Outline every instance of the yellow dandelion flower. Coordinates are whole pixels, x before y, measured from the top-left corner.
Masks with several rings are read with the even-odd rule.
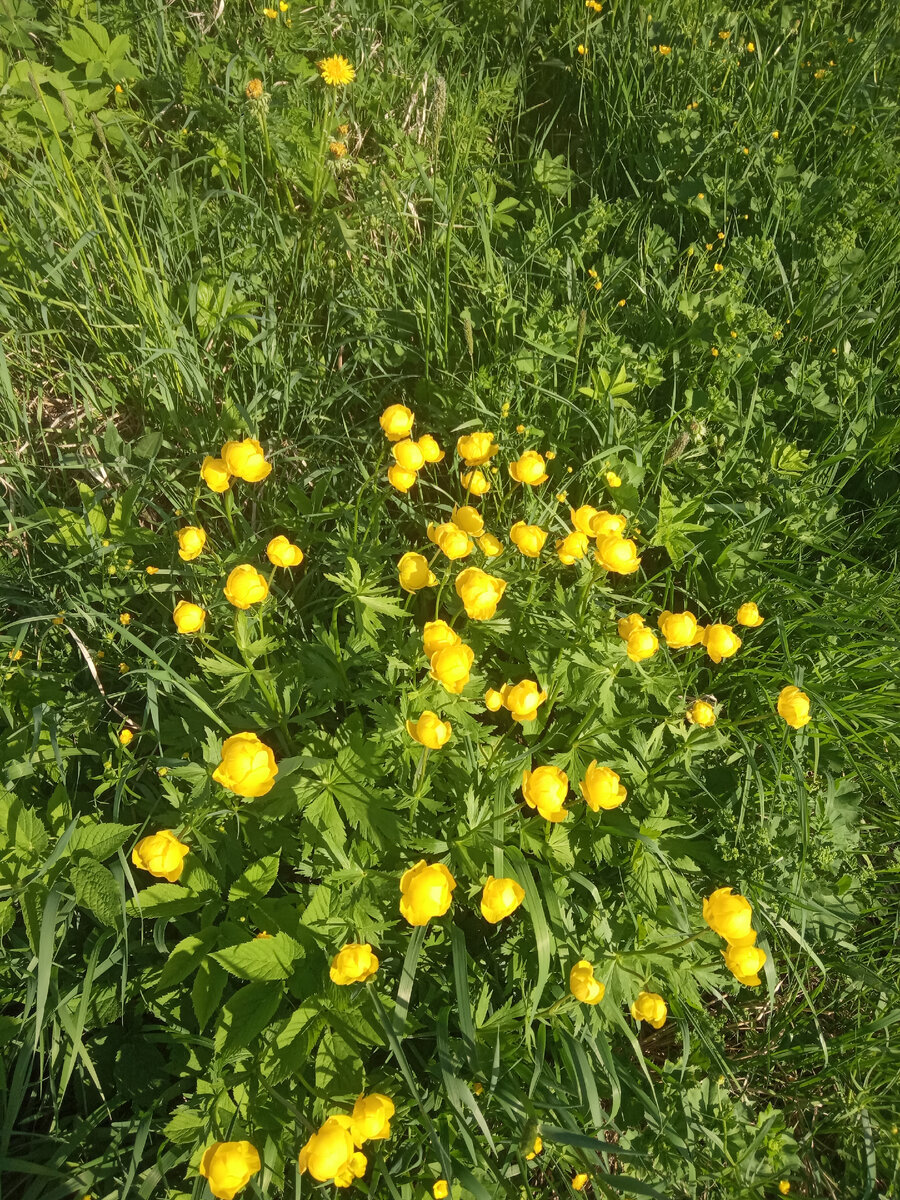
[[[334,55],[317,62],[323,80],[327,85],[335,87],[342,87],[352,82],[356,75],[355,69],[343,55]]]

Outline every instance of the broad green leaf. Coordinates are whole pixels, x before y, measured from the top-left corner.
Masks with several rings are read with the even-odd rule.
[[[77,903],[90,910],[104,924],[115,926],[122,921],[122,900],[119,887],[111,872],[96,859],[86,858],[73,867],[71,875]]]
[[[100,862],[111,856],[136,829],[136,825],[126,825],[110,822],[91,822],[76,827],[68,844],[69,853],[73,856],[79,852],[88,854]]]
[[[272,936],[260,937],[214,952],[211,957],[230,973],[244,979],[252,981],[285,980],[291,973],[294,961],[303,953],[298,943],[282,932]]]
[[[282,995],[281,989],[269,982],[251,982],[240,989],[225,1003],[215,1036],[215,1048],[218,1053],[229,1053],[248,1045],[265,1027],[274,1015],[280,1003]]]
[[[277,877],[279,866],[279,857],[274,855],[265,857],[250,865],[232,885],[228,894],[228,899],[233,901],[242,899],[255,900],[264,897],[271,889]]]
[[[129,915],[140,916],[147,918],[155,918],[163,916],[174,916],[194,911],[204,904],[204,899],[192,893],[188,889],[172,883],[159,883],[144,889],[135,897],[128,901],[127,908]]]

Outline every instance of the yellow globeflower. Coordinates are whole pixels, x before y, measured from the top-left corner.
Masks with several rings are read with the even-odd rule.
[[[379,420],[381,427],[390,442],[398,442],[409,437],[415,420],[414,412],[402,404],[391,404],[382,414]]]
[[[488,620],[494,617],[499,602],[507,586],[505,581],[489,574],[476,567],[470,567],[461,572],[456,580],[455,587],[456,593],[462,601],[467,615],[471,620]]]
[[[253,438],[246,438],[241,441],[229,441],[222,447],[221,456],[229,472],[247,482],[260,482],[271,473],[272,465],[266,460],[264,451],[259,441]]]
[[[478,547],[486,557],[495,557],[500,555],[503,550],[503,543],[496,536],[489,532],[484,532],[477,540]]]
[[[793,728],[798,729],[803,727],[810,722],[810,697],[794,685],[789,685],[782,689],[779,695],[777,703],[777,710],[780,716]]]
[[[379,1093],[373,1093],[368,1096],[360,1095],[356,1100],[351,1117],[351,1134],[356,1145],[361,1146],[366,1140],[381,1140],[390,1137],[390,1120],[395,1112],[394,1102],[388,1097]]]
[[[740,947],[752,945],[756,939],[756,933],[752,927],[752,907],[746,898],[729,887],[717,888],[703,903],[703,917],[709,927],[731,945]]]
[[[532,486],[540,485],[547,480],[548,476],[545,467],[545,459],[541,454],[532,450],[524,452],[519,459],[509,464],[509,473],[515,482]]]
[[[330,967],[330,978],[335,984],[343,986],[365,981],[378,971],[379,961],[369,943],[348,943],[333,957]]]
[[[445,864],[428,864],[421,859],[416,865],[405,872],[400,883],[401,896],[400,909],[402,916],[413,926],[425,925],[430,919],[444,915],[449,909],[456,882]]]
[[[139,840],[132,850],[131,860],[134,865],[156,877],[165,879],[170,882],[176,882],[182,874],[185,856],[190,852],[189,846],[181,843],[172,830],[164,830]]]
[[[632,662],[639,662],[653,657],[659,649],[659,642],[653,631],[645,627],[633,631],[629,636],[626,643],[626,654]]]
[[[118,738],[119,743],[124,747],[127,747],[133,739],[134,735],[131,729],[125,728],[119,733]]]
[[[469,471],[460,472],[460,480],[463,487],[474,496],[481,496],[490,491],[491,485],[484,473],[479,469],[476,468]]]
[[[430,522],[427,528],[427,535],[430,540],[435,543],[446,557],[452,560],[468,557],[474,548],[474,544],[465,531],[451,521],[436,525]]]
[[[511,878],[496,878],[489,876],[485,883],[480,903],[481,913],[488,922],[495,924],[507,917],[522,903],[525,893],[521,885]]]
[[[254,1146],[248,1141],[214,1142],[204,1153],[199,1166],[199,1174],[206,1179],[211,1193],[218,1200],[233,1200],[236,1195],[262,1167],[260,1157]]]
[[[548,765],[536,767],[533,771],[523,770],[522,790],[524,798],[529,807],[536,809],[543,818],[552,822],[560,822],[566,819],[568,812],[564,807],[569,785],[567,775],[560,768]]]
[[[733,656],[742,645],[742,640],[733,631],[731,626],[719,623],[715,623],[708,626],[704,631],[703,643],[710,658],[718,664],[725,658]]]
[[[502,694],[502,703],[510,712],[514,720],[523,723],[536,717],[539,706],[547,700],[547,692],[540,689],[535,681],[526,679],[513,686],[505,687]]]
[[[350,1131],[351,1117],[342,1115],[328,1118],[316,1133],[311,1136],[299,1153],[298,1162],[300,1174],[308,1171],[317,1181],[324,1182],[335,1179],[350,1166],[356,1152]],[[366,1169],[364,1155],[362,1168]]]
[[[594,537],[598,538],[616,534],[622,534],[627,524],[627,518],[621,514],[612,514],[606,511],[601,511],[596,513],[590,523],[590,532]]]
[[[758,627],[763,623],[764,619],[759,612],[757,605],[753,602],[745,602],[738,608],[736,619],[738,624],[747,627]]]
[[[578,1001],[591,1005],[595,1005],[601,1001],[605,993],[605,985],[594,977],[594,966],[586,960],[581,959],[571,968],[569,983],[571,993]]]
[[[607,483],[610,488],[619,488],[622,484],[622,478],[612,470],[606,472],[605,478]]]
[[[481,513],[472,506],[455,506],[453,511],[452,522],[473,538],[479,538],[484,532],[484,522]]]
[[[484,702],[487,709],[494,712],[498,711],[503,706],[505,691],[489,688],[484,695]]]
[[[432,1185],[432,1194],[435,1200],[446,1200],[450,1193],[449,1185],[447,1179],[439,1179]]]
[[[333,55],[317,62],[323,81],[328,85],[334,87],[342,87],[352,82],[355,78],[356,73],[354,68],[344,55]]]
[[[488,462],[490,458],[498,453],[500,447],[494,442],[494,433],[481,431],[461,436],[457,443],[457,452],[469,468],[483,465]]]
[[[200,527],[187,526],[178,530],[176,535],[179,545],[178,555],[184,561],[191,561],[197,558],[203,550],[207,540],[206,532]]]
[[[251,564],[241,564],[233,569],[228,575],[223,592],[231,604],[244,611],[254,604],[262,602],[268,596],[269,588],[266,579]]]
[[[248,732],[233,735],[225,740],[222,749],[222,759],[212,778],[241,797],[254,798],[264,796],[272,789],[278,770],[272,750],[260,740],[255,733]]]
[[[583,558],[588,548],[588,537],[582,532],[577,529],[568,534],[563,539],[557,540],[556,545],[557,554],[561,562],[565,565],[572,565],[577,561]]]
[[[637,613],[632,613],[625,617],[619,619],[617,623],[617,629],[618,635],[623,641],[627,642],[631,634],[636,630],[645,628],[645,621],[643,616]]]
[[[659,994],[642,991],[631,1005],[630,1009],[633,1020],[646,1022],[656,1029],[661,1028],[665,1023],[668,1011],[666,1003]]]
[[[522,521],[517,521],[510,530],[510,538],[525,557],[535,558],[539,556],[548,536],[547,532],[536,525],[527,524]]]
[[[738,946],[731,943],[727,949],[721,952],[728,968],[738,981],[745,986],[759,986],[761,982],[758,973],[764,965],[767,957],[762,949],[754,945]]]
[[[474,661],[474,653],[470,647],[461,642],[438,650],[431,657],[431,667],[430,676],[442,684],[447,691],[453,694],[460,694],[468,682],[472,665]]]
[[[426,657],[430,660],[436,652],[442,649],[461,644],[461,639],[448,623],[442,620],[437,620],[426,623],[423,629],[423,646]]]
[[[696,618],[690,611],[679,613],[674,613],[664,610],[658,619],[658,626],[670,648],[682,648],[691,646],[702,642],[702,634]]]
[[[365,1173],[367,1166],[366,1156],[360,1151],[356,1151],[348,1161],[335,1175],[333,1181],[336,1187],[341,1188],[350,1187],[356,1179],[361,1178]]]
[[[637,547],[633,540],[624,538],[618,534],[611,534],[597,538],[597,548],[595,554],[596,561],[608,571],[620,574],[629,574],[638,570],[641,560],[637,553]]]
[[[687,711],[686,716],[688,722],[703,727],[710,727],[715,724],[716,718],[716,713],[714,707],[704,700],[697,699]]]
[[[418,471],[425,465],[425,458],[423,452],[417,443],[408,437],[394,443],[392,447],[392,454],[398,466],[407,471]]]
[[[448,742],[452,733],[452,727],[450,723],[442,720],[431,710],[425,710],[416,721],[406,720],[406,729],[408,733],[415,741],[429,749],[438,750]]]
[[[594,519],[599,515],[597,510],[591,505],[583,505],[576,509],[570,508],[570,518],[574,528],[589,537],[595,537],[596,535],[592,527]]]
[[[445,452],[440,446],[436,439],[430,434],[426,434],[419,437],[417,444],[426,463],[437,463],[443,460],[445,456]]]
[[[620,783],[619,775],[607,767],[598,767],[596,760],[592,760],[585,772],[585,777],[579,784],[588,806],[595,812],[601,809],[610,810],[618,807],[627,799],[627,791]]]
[[[389,483],[398,491],[402,493],[406,493],[414,486],[417,481],[418,476],[416,471],[406,469],[395,463],[388,468],[387,475]]]
[[[182,600],[178,602],[173,612],[173,620],[178,632],[185,635],[197,632],[202,628],[207,614],[203,608],[193,603]]]
[[[589,1176],[585,1173],[578,1173],[572,1178],[571,1185],[574,1191],[583,1191],[589,1180]]]
[[[303,562],[304,556],[302,549],[288,540],[284,535],[279,535],[269,541],[267,548],[267,556],[272,564],[277,567],[286,568],[298,566]]]
[[[209,488],[218,494],[227,491],[231,483],[231,475],[224,459],[206,456],[203,461],[201,468],[201,476]]]
[[[426,587],[434,586],[438,582],[437,578],[430,569],[426,558],[421,554],[414,552],[406,552],[398,562],[398,574],[401,587],[408,592],[414,592]]]

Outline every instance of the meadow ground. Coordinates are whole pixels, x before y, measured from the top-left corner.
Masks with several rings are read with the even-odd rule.
[[[872,0],[784,2],[485,0],[187,5],[148,0],[0,0],[0,539],[0,1047],[0,1196],[8,1200],[298,1196],[318,1179],[394,1200],[514,1197],[758,1199],[785,1194],[831,1200],[900,1195],[900,988],[898,984],[900,353],[900,11]],[[728,886],[748,899],[729,908],[703,901]],[[751,601],[763,623],[737,623]]]

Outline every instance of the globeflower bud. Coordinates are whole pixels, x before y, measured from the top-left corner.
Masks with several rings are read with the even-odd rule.
[[[432,1194],[435,1200],[446,1200],[449,1195],[449,1185],[447,1179],[437,1179],[432,1187]]]
[[[522,521],[517,521],[510,530],[510,538],[524,556],[534,558],[539,556],[548,536],[547,532],[536,525],[527,524]]]
[[[738,624],[747,627],[758,627],[763,623],[764,619],[759,612],[757,605],[753,602],[745,602],[738,608],[736,619]]]
[[[660,1029],[665,1023],[668,1011],[666,1003],[659,994],[642,991],[631,1005],[630,1009],[633,1020],[646,1022],[656,1029]]]
[[[627,524],[627,518],[621,514],[612,514],[604,510],[596,512],[590,523],[590,533],[596,538],[617,534],[621,535]]]
[[[586,554],[588,547],[588,538],[583,532],[576,530],[569,533],[562,539],[556,541],[556,548],[559,559],[565,565],[572,565]]]
[[[632,632],[645,628],[645,621],[643,616],[637,613],[633,613],[618,620],[617,625],[618,636],[623,640],[627,642]]]
[[[564,807],[568,791],[568,777],[560,768],[548,765],[536,767],[533,771],[523,770],[522,794],[529,807],[536,809],[543,818],[552,822],[560,822],[566,819],[568,812]]]
[[[443,460],[445,456],[445,452],[441,448],[436,439],[431,434],[425,434],[420,437],[417,444],[423,456],[425,462],[430,463],[437,463]]]
[[[285,535],[279,535],[269,541],[267,548],[267,556],[272,564],[277,567],[288,568],[298,566],[303,562],[304,556],[302,549],[298,546],[289,542]]]
[[[455,584],[456,593],[463,602],[467,616],[473,620],[488,620],[494,617],[499,602],[507,586],[505,581],[490,575],[476,567],[470,567],[460,573]]]
[[[223,591],[230,603],[241,610],[246,610],[253,604],[262,602],[269,594],[268,582],[251,564],[241,564],[233,569],[228,576]]]
[[[397,465],[407,471],[418,471],[424,466],[425,462],[424,454],[418,444],[409,438],[393,443],[392,453]]]
[[[766,962],[767,956],[762,949],[754,945],[746,945],[742,946],[730,944],[726,950],[721,952],[728,968],[738,981],[745,986],[759,986],[761,982],[758,973]]]
[[[402,877],[400,885],[401,894],[400,909],[402,916],[413,926],[425,925],[430,919],[444,915],[449,909],[456,882],[447,867],[441,863],[429,865],[421,859],[415,866],[407,870]]]
[[[570,1182],[573,1190],[580,1192],[585,1188],[589,1180],[588,1174],[584,1173],[577,1173]]]
[[[201,476],[209,488],[216,493],[223,493],[229,489],[231,482],[231,476],[224,459],[206,456],[203,461],[201,468]]]
[[[532,680],[526,679],[515,685],[505,688],[503,692],[503,704],[510,712],[514,720],[522,723],[536,718],[538,707],[547,700],[547,692],[539,689],[537,683]]]
[[[532,450],[524,452],[519,459],[509,464],[508,470],[510,475],[515,482],[532,486],[537,486],[546,481],[548,477],[545,467],[545,459],[541,454]]]
[[[480,466],[488,462],[491,457],[498,453],[499,447],[494,441],[494,433],[481,431],[461,436],[457,441],[457,451],[468,467]]]
[[[468,682],[472,665],[474,661],[474,653],[470,647],[460,642],[460,643],[437,650],[431,658],[431,667],[430,676],[442,684],[449,693],[460,694]]]
[[[787,685],[779,694],[777,705],[777,710],[780,716],[793,728],[798,729],[803,727],[810,722],[810,701],[809,696],[794,685]]]
[[[210,1191],[217,1200],[234,1200],[235,1196],[261,1168],[260,1156],[254,1146],[248,1141],[214,1142],[204,1153],[199,1166],[199,1174],[207,1180]]]
[[[337,985],[343,986],[365,981],[378,971],[379,961],[369,943],[348,943],[333,957],[330,967],[330,979]]]
[[[605,993],[605,985],[594,977],[594,966],[586,960],[581,959],[571,968],[569,983],[571,993],[578,1001],[591,1005],[595,1005],[601,1001]]]
[[[592,760],[585,772],[585,777],[579,785],[589,807],[595,812],[601,809],[610,810],[619,807],[627,797],[627,791],[620,783],[620,776],[607,767],[598,767],[596,760]]]
[[[453,522],[449,522],[438,525],[429,524],[427,530],[428,538],[437,545],[447,558],[454,560],[466,557],[473,551],[474,545],[467,534]]]
[[[478,547],[486,557],[495,557],[500,555],[503,550],[503,543],[496,536],[489,532],[484,532],[477,540]]]
[[[659,642],[653,631],[645,627],[636,629],[630,634],[626,643],[626,652],[629,659],[634,662],[644,661],[654,656],[659,648]]]
[[[423,629],[423,643],[425,656],[430,660],[438,650],[461,644],[461,638],[444,620],[437,620],[426,623]]]
[[[408,733],[415,741],[429,749],[438,750],[448,742],[451,736],[452,728],[450,722],[442,721],[433,711],[425,710],[416,722],[406,720],[406,728]]]
[[[742,644],[741,640],[732,630],[731,626],[719,623],[715,623],[708,626],[704,631],[703,643],[710,658],[717,664],[726,658],[735,654]]]
[[[259,482],[266,478],[272,470],[272,464],[267,461],[262,447],[259,441],[253,438],[246,438],[241,441],[227,441],[221,451],[221,457],[230,473],[247,482]]]
[[[460,479],[462,486],[470,493],[475,496],[480,496],[485,494],[490,491],[491,485],[487,478],[481,470],[474,469],[467,472],[461,472]]]
[[[595,537],[596,535],[593,529],[593,521],[599,515],[598,511],[592,505],[583,505],[576,509],[570,508],[570,517],[572,524],[576,530],[584,534],[589,538]]]
[[[629,574],[637,571],[640,565],[641,559],[637,554],[637,547],[633,540],[624,538],[619,534],[609,534],[597,539],[597,548],[595,552],[595,560],[608,571],[620,574]]]
[[[414,413],[404,405],[398,404],[392,404],[382,414],[379,420],[381,427],[390,442],[397,442],[409,437],[415,420]]]
[[[139,840],[132,850],[131,861],[137,867],[148,872],[152,875],[174,883],[182,874],[185,856],[190,852],[190,847],[180,842],[172,830],[163,830]]]
[[[480,903],[481,913],[488,922],[495,924],[507,917],[522,903],[525,893],[521,885],[516,881],[510,878],[497,879],[490,875],[485,883]]]
[[[203,608],[193,603],[182,600],[177,603],[173,612],[173,620],[178,632],[185,635],[197,632],[202,628],[207,614]]]
[[[455,506],[453,511],[452,522],[470,536],[474,538],[480,537],[484,531],[484,523],[483,518],[479,511],[470,505],[461,507]]]
[[[300,1174],[307,1171],[320,1182],[335,1180],[350,1167],[356,1153],[353,1139],[350,1132],[351,1120],[350,1116],[335,1116],[327,1119],[316,1133],[311,1136],[297,1157]],[[362,1161],[362,1174],[365,1169],[365,1158],[361,1155]]]
[[[395,1105],[389,1097],[379,1093],[374,1093],[368,1096],[360,1095],[356,1100],[351,1117],[351,1136],[358,1147],[368,1140],[381,1140],[390,1136],[390,1120],[395,1112]]]
[[[716,713],[714,707],[704,700],[697,699],[687,711],[686,716],[688,722],[694,724],[704,727],[710,727],[715,724],[716,718]]]
[[[278,770],[272,750],[260,740],[256,734],[248,732],[233,735],[225,740],[222,749],[222,759],[212,778],[238,795],[247,798],[254,798],[264,796],[272,789]]]
[[[485,692],[484,701],[486,708],[490,711],[496,712],[503,706],[504,698],[504,692],[496,689],[490,688]]]
[[[664,637],[669,648],[682,648],[697,644],[699,627],[696,617],[689,611],[676,614],[665,610],[658,619],[658,625]]]
[[[418,476],[416,471],[407,469],[402,467],[397,464],[393,464],[387,470],[388,481],[393,488],[398,491],[405,494],[414,486],[417,480]]]
[[[752,927],[752,907],[747,899],[739,893],[734,893],[732,887],[723,887],[716,890],[703,901],[703,917],[709,927],[733,946],[750,946],[756,941],[756,934]]]
[[[398,562],[398,574],[401,587],[408,592],[415,592],[423,588],[437,585],[437,578],[430,569],[426,558],[421,554],[414,552],[406,552]]]
[[[207,536],[205,531],[198,527],[188,526],[178,530],[176,534],[179,545],[178,555],[184,561],[192,561],[198,557],[206,544]]]

